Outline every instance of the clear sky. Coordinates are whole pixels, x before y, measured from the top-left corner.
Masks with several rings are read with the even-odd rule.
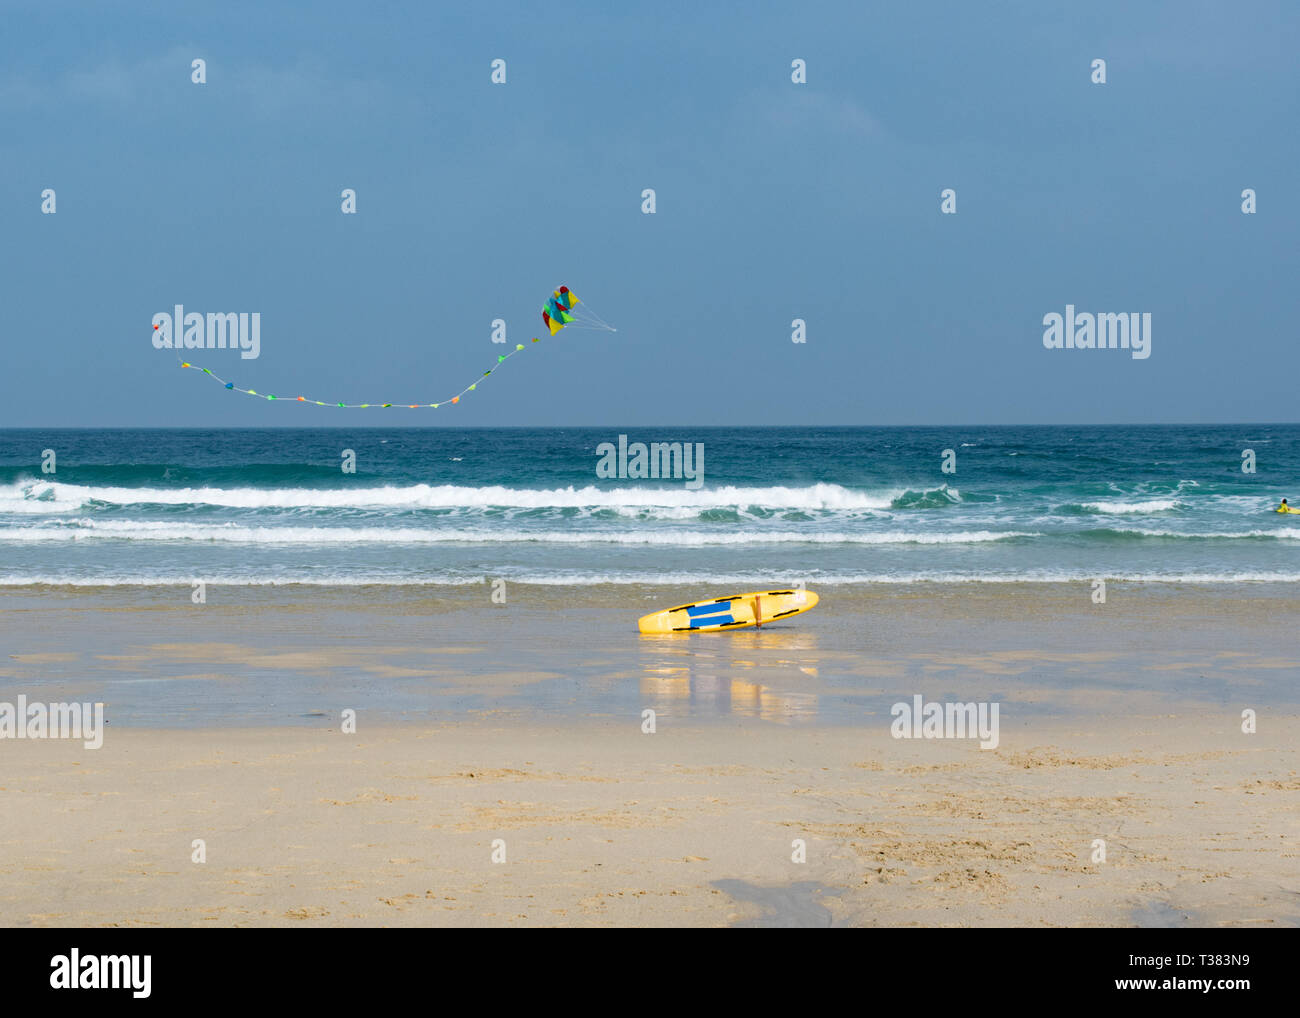
[[[319,3],[5,2],[0,43],[1,426],[944,424],[1296,421],[1300,357],[1296,174],[1300,159],[1300,6],[1293,2],[711,3]],[[150,343],[155,311],[260,312],[261,357],[214,351],[190,358],[251,389],[350,401],[429,401],[459,389],[496,359],[489,324],[505,318],[511,346],[539,333],[542,301],[565,282],[620,331],[567,333],[527,350],[453,409],[359,412],[271,403],[225,392]],[[1078,311],[1152,313],[1152,354],[1043,348],[1044,315]],[[341,214],[342,189],[356,189],[358,214]],[[957,214],[940,214],[943,189],[956,190]],[[191,83],[193,59],[206,60],[207,84]],[[793,319],[807,321],[807,343],[791,343]],[[656,190],[657,213],[642,214],[643,189]],[[1241,213],[1245,188],[1256,190],[1258,212]],[[805,60],[807,84],[792,83],[792,60]],[[41,214],[44,189],[56,190],[57,212]],[[490,81],[495,58],[506,60],[506,84]],[[1106,60],[1106,84],[1091,81],[1096,58]]]

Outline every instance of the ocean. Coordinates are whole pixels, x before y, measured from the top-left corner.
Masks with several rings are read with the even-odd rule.
[[[376,718],[542,716],[632,718],[648,705],[667,718],[765,718],[783,723],[864,723],[913,693],[1016,702],[1017,717],[1105,702],[1180,710],[1187,703],[1294,702],[1299,693],[1288,612],[1273,610],[1300,576],[1300,518],[1271,511],[1300,467],[1300,426],[1211,427],[363,429],[0,431],[0,612],[6,620],[0,687],[58,699],[106,700],[114,724],[317,724],[347,705]],[[639,636],[636,617],[674,603],[801,582],[822,595],[816,611],[776,626],[689,639]],[[632,464],[637,443],[690,443],[692,469],[679,478],[607,477],[623,434]],[[1097,604],[1094,580],[1106,578],[1108,599]],[[1255,473],[1242,472],[1243,450],[1253,450]]]
[[[1271,512],[1281,497],[1300,498],[1300,426],[617,428],[141,430],[0,430],[0,585],[120,586],[206,583],[220,585],[464,585],[494,580],[555,586],[626,584],[726,586],[1075,581],[1099,578],[1153,582],[1251,583],[1300,580],[1300,518]],[[627,443],[678,442],[703,449],[702,480],[598,476],[602,442],[617,446],[621,434]],[[1255,472],[1242,471],[1244,450],[1253,450]],[[52,449],[54,472],[41,472],[45,452]],[[355,473],[342,470],[348,449],[355,457]]]

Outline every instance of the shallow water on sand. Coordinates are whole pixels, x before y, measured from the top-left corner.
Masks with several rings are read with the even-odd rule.
[[[1002,726],[1044,715],[1172,711],[1194,705],[1239,710],[1300,703],[1300,653],[1290,621],[1295,600],[1286,589],[1113,584],[1106,605],[1092,604],[1088,585],[921,586],[838,589],[808,614],[758,630],[642,637],[634,628],[637,615],[704,592],[623,586],[574,592],[547,587],[509,586],[505,604],[494,604],[487,585],[432,594],[413,588],[208,588],[206,604],[192,604],[189,587],[100,589],[14,588],[0,593],[0,615],[5,621],[5,656],[0,658],[0,699],[103,700],[110,724],[149,726],[318,724],[348,708],[374,720],[452,720],[466,716],[639,718],[649,708],[662,720],[888,726],[891,706],[921,694],[927,701],[1000,702]]]

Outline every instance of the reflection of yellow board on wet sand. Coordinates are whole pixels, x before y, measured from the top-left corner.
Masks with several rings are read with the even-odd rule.
[[[641,633],[665,633],[720,630],[764,625],[805,612],[815,606],[820,599],[815,592],[803,590],[776,590],[741,594],[678,606],[643,616],[638,622]]]

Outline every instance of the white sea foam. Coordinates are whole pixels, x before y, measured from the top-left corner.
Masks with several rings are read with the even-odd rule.
[[[474,507],[557,508],[634,508],[674,507],[698,510],[756,506],[767,508],[804,510],[885,509],[904,491],[869,493],[852,491],[836,484],[821,483],[800,487],[746,487],[726,486],[715,488],[654,487],[521,489],[498,486],[419,485],[360,488],[140,488],[79,485],[45,481],[31,481],[0,486],[0,512],[56,512],[74,510],[93,502],[121,505],[203,505],[242,508],[451,508]]]
[[[962,584],[1044,584],[1089,583],[1099,576],[1094,572],[1040,570],[1023,573],[971,573],[928,571],[889,573],[817,573],[781,571],[771,573],[709,572],[597,572],[533,571],[523,569],[494,571],[492,579],[503,578],[512,583],[554,586],[627,585],[666,586],[705,585],[769,589],[805,580],[811,588],[848,585]],[[217,573],[203,576],[207,586],[281,587],[286,586],[334,587],[389,586],[397,587],[458,586],[489,583],[489,576],[452,574],[320,573],[271,577],[258,573]],[[120,574],[89,577],[51,573],[0,574],[0,587],[51,586],[82,588],[144,587],[190,587],[195,577],[189,574]],[[1137,572],[1103,575],[1108,582],[1218,585],[1248,583],[1300,583],[1300,572],[1253,571],[1238,573],[1192,572]]]
[[[1048,537],[1040,531],[969,530],[942,532],[906,531],[848,532],[844,531],[742,530],[737,531],[664,529],[654,530],[604,530],[605,524],[587,524],[586,529],[540,530],[477,528],[348,527],[249,526],[233,523],[193,523],[178,521],[109,520],[84,518],[51,520],[35,526],[0,528],[0,543],[28,544],[115,541],[154,542],[188,542],[249,545],[430,545],[463,543],[484,544],[550,544],[690,547],[805,544],[826,545],[961,545]],[[1104,533],[1159,538],[1199,540],[1270,539],[1286,541],[1300,540],[1300,527],[1212,532],[1133,527],[1107,529]]]
[[[914,531],[852,533],[848,532],[782,531],[616,530],[599,529],[539,530],[464,528],[431,529],[403,527],[347,527],[245,526],[232,523],[208,524],[166,521],[136,521],[79,519],[54,521],[40,526],[0,528],[0,543],[31,543],[96,541],[199,542],[240,544],[337,545],[414,545],[460,543],[515,543],[649,545],[694,547],[763,544],[853,544],[876,545],[905,544],[973,544],[1042,536],[1035,532],[983,530],[933,533]]]
[[[1152,513],[1172,510],[1180,507],[1181,503],[1175,499],[1153,499],[1144,501],[1130,502],[1109,501],[1109,500],[1082,503],[1083,508],[1094,512],[1106,514]]]
[[[1271,530],[1254,529],[1247,531],[1215,532],[1186,532],[1162,529],[1140,528],[1116,528],[1111,532],[1119,534],[1132,534],[1141,536],[1183,539],[1210,540],[1255,539],[1300,540],[1300,528],[1294,528]]]

